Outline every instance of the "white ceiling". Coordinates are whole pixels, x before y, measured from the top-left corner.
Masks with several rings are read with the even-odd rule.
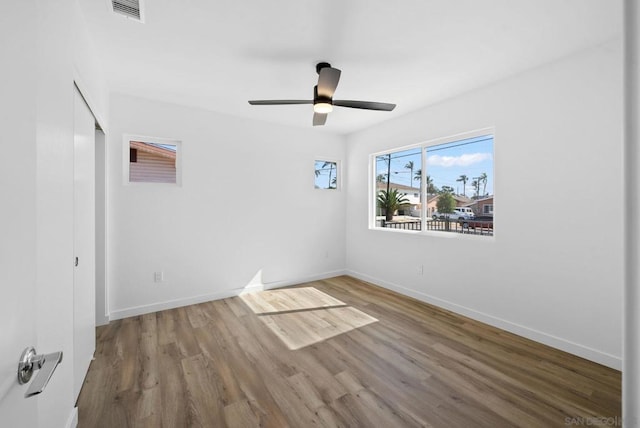
[[[326,126],[314,129],[346,134],[490,83],[621,36],[621,0],[269,0],[145,0],[146,21],[143,25],[109,11],[109,0],[80,0],[110,90],[157,100],[187,105],[286,125],[311,128],[312,107],[308,105],[288,106],[249,106],[248,99],[311,99],[316,80],[315,63],[325,60],[343,72],[334,98],[397,103],[394,112],[365,111],[338,107],[329,115]]]

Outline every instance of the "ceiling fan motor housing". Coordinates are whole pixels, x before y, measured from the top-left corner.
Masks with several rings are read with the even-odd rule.
[[[331,66],[329,63],[325,62],[320,62],[316,64],[316,71],[319,75],[321,69],[326,68],[330,68]]]
[[[318,95],[318,89],[317,85],[315,86],[314,87],[314,94],[313,98],[314,104],[321,103],[325,103],[332,104],[332,98]]]

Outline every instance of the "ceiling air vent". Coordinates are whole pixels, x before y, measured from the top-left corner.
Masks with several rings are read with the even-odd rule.
[[[109,0],[110,3],[114,12],[129,18],[140,22],[144,22],[143,15],[141,8],[142,0]]]

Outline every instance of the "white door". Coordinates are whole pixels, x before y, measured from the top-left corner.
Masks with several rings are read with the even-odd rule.
[[[0,159],[0,427],[37,427],[37,401],[24,399],[25,387],[17,384],[17,363],[24,347],[37,345],[36,330],[36,187],[36,113],[35,108],[36,90],[30,71],[36,68],[30,50],[35,48],[35,26],[24,20],[33,17],[34,2],[20,2],[8,13],[0,12],[0,56],[4,64],[0,81],[0,148],[2,152]]]
[[[26,387],[17,385],[17,365],[21,352],[25,347],[37,345],[36,336],[36,197],[36,161],[33,125],[25,117],[29,112],[24,103],[23,85],[15,83],[20,69],[15,68],[16,76],[0,79],[0,94],[15,102],[0,100],[0,128],[2,132],[2,155],[0,159],[0,385],[0,427],[37,427],[37,403],[35,399],[24,399]],[[48,350],[36,348],[40,353]]]
[[[77,399],[95,350],[95,163],[95,119],[80,94],[76,88],[74,98],[74,110],[75,114],[74,129],[74,251],[75,255],[74,288],[74,398]]]

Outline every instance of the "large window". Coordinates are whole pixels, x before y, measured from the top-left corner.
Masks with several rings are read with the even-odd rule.
[[[493,166],[494,140],[492,132],[483,132],[460,137],[453,137],[425,143],[411,148],[373,155],[374,190],[372,227],[399,230],[493,235],[494,227],[494,170]]]

